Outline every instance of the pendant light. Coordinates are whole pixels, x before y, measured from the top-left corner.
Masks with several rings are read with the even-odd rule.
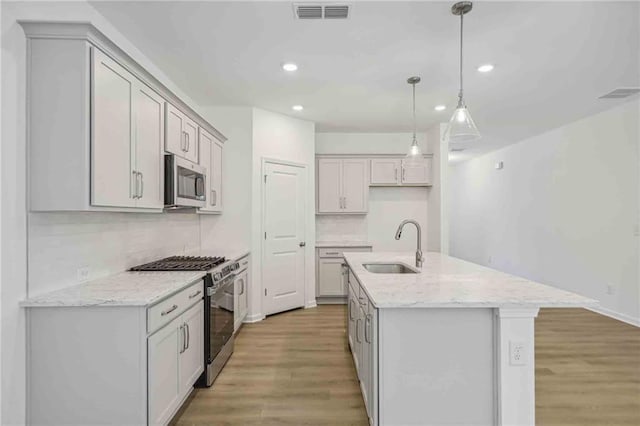
[[[444,134],[444,139],[448,138],[450,142],[470,142],[480,138],[480,134],[466,106],[463,95],[463,19],[464,15],[472,10],[472,2],[468,1],[463,1],[454,4],[451,9],[452,14],[460,17],[460,87],[457,106],[451,118]]]
[[[407,79],[407,83],[412,84],[413,98],[413,134],[412,143],[408,152],[405,158],[407,160],[410,162],[416,162],[422,159],[422,151],[420,147],[417,142],[416,135],[416,123],[415,100],[415,85],[421,81],[421,78],[418,76],[414,76]]]

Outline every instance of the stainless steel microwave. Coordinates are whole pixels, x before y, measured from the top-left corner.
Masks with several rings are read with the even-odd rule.
[[[206,179],[206,169],[196,164],[189,161],[170,154],[165,154],[165,208],[190,207],[204,207],[206,204],[205,183]]]

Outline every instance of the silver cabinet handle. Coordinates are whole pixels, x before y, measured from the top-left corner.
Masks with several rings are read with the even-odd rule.
[[[215,190],[211,190],[211,196],[212,196],[211,200],[211,204],[212,206],[216,206],[217,202],[217,191]]]
[[[189,348],[190,344],[190,329],[189,324],[186,324],[185,322],[186,332],[186,344],[185,351]]]
[[[347,198],[345,197],[343,197],[344,202],[343,203],[343,208],[346,209],[347,209]]]
[[[188,132],[185,132],[186,140],[186,151],[187,153],[190,149],[190,136]]]
[[[299,245],[300,247],[304,247],[306,246],[306,242],[300,242]]]
[[[144,184],[143,173],[141,172],[139,172],[140,180],[140,191],[139,198],[143,198],[144,194]]]
[[[326,252],[327,255],[338,255],[341,253],[339,252]]]
[[[361,343],[361,341],[359,337],[359,325],[361,320],[359,317],[356,321],[356,341],[359,343]]]
[[[245,280],[243,280],[241,281],[242,285],[242,290],[240,294],[241,295],[243,295],[245,292]]]
[[[371,315],[369,314],[367,314],[366,318],[365,316],[364,334],[365,340],[367,343],[371,343],[369,334],[370,334],[371,319]],[[366,332],[369,331],[369,333]]]
[[[172,307],[167,310],[161,312],[161,316],[164,316],[174,311],[178,308],[178,305],[174,304]]]
[[[352,306],[354,302],[355,303],[353,299],[350,299],[349,307],[349,311],[350,317],[349,315],[350,320],[355,320],[355,319],[352,314],[353,314],[353,310]]]
[[[243,266],[248,265],[248,261],[245,261],[243,262],[242,263]]]
[[[398,177],[398,171],[396,167],[395,172],[395,179],[397,183]]]
[[[196,297],[202,293],[202,290],[198,290],[198,291],[190,295],[189,294],[189,299],[192,299]]]
[[[138,198],[138,175],[136,171],[134,169],[132,172],[132,176],[134,180],[133,184],[133,188],[131,198],[135,199]]]
[[[186,133],[185,131],[181,131],[181,136],[180,147],[183,152],[185,151],[186,141]]]
[[[186,337],[184,331],[184,325],[185,324],[181,325],[179,329],[180,337],[182,340],[181,348],[179,353],[181,354],[182,353],[185,351],[185,343]]]
[[[402,181],[404,184],[405,178],[405,169],[403,166],[402,171]]]

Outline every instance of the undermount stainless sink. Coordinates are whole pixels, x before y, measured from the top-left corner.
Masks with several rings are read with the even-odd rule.
[[[417,271],[404,264],[396,263],[367,263],[362,266],[368,271],[372,273],[389,274],[416,274]]]

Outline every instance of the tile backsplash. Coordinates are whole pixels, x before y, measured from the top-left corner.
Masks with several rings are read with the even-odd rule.
[[[316,215],[316,239],[319,241],[340,241],[344,240],[363,241],[368,241],[368,224],[366,215]]]
[[[90,212],[66,212],[62,213],[29,213],[28,240],[29,244],[28,265],[29,297],[66,287],[84,281],[102,277],[123,271],[135,265],[171,255],[196,254],[200,251],[200,239],[199,218],[197,214],[177,213],[154,214]]]

